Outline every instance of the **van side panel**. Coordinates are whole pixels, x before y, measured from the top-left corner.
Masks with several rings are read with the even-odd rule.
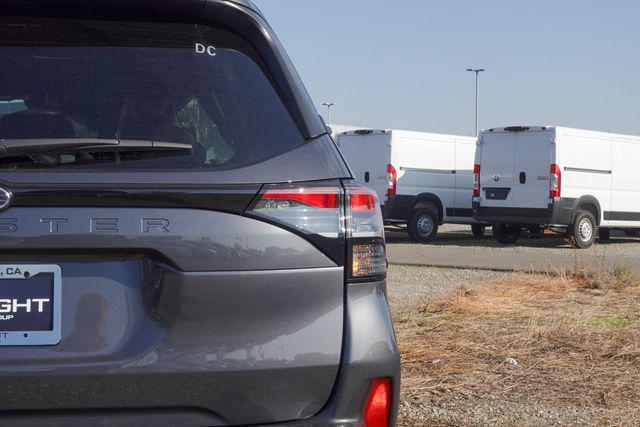
[[[612,164],[613,168],[612,181],[612,199],[610,211],[605,212],[605,223],[616,226],[625,227],[640,227],[640,169],[637,165],[637,160],[640,159],[640,138],[635,138],[619,136],[612,136]]]
[[[560,146],[558,151],[562,158],[558,161],[562,175],[562,198],[579,199],[585,196],[590,196],[596,198],[600,206],[601,212],[609,211],[611,204],[612,170],[611,136],[605,133],[584,131],[575,129],[560,128],[557,142]],[[605,220],[601,217],[602,225],[607,225]]]
[[[454,191],[456,183],[455,145],[453,139],[445,136],[428,136],[407,132],[399,132],[394,137],[392,156],[392,163],[396,168],[398,177],[397,184],[397,195],[403,195],[416,196],[427,193],[436,195],[440,200],[446,213],[447,208],[452,209],[455,205],[455,198]]]

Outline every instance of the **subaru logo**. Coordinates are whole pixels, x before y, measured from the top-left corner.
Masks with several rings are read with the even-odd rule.
[[[500,176],[498,174],[494,174],[493,176],[493,180],[496,182],[499,182],[500,180]]]
[[[5,189],[1,188],[0,189],[0,211],[1,211],[9,207],[10,204],[13,196],[11,192]]]

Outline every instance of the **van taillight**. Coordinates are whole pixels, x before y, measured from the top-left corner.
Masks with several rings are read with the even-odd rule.
[[[397,179],[397,174],[396,170],[393,165],[389,164],[388,163],[387,170],[387,195],[396,195]]]
[[[309,236],[309,239],[324,247],[339,245],[341,239],[345,239],[347,246],[347,274],[349,280],[358,282],[384,279],[386,275],[387,267],[383,220],[377,193],[373,190],[356,184],[341,186],[330,186],[314,183],[299,183],[301,184],[267,185],[247,213],[252,215],[270,220]],[[320,236],[323,240],[318,240],[315,236]]]
[[[481,166],[477,164],[475,165],[474,166],[474,176],[473,193],[473,197],[479,197],[481,194],[481,185],[480,181],[481,171]]]
[[[552,199],[561,197],[561,171],[557,164],[552,164],[550,171],[550,196]]]

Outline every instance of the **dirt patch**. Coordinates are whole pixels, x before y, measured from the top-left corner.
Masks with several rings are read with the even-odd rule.
[[[585,422],[607,424],[636,424],[640,399],[640,281],[630,270],[621,268],[608,275],[585,272],[561,277],[515,274],[508,279],[490,281],[484,286],[459,286],[445,297],[423,301],[413,310],[396,313],[396,325],[403,366],[401,425],[546,424],[550,423],[573,424]]]

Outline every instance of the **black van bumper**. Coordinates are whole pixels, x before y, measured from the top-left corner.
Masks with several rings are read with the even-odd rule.
[[[485,222],[530,225],[552,225],[567,226],[572,224],[578,199],[572,198],[555,198],[547,208],[523,208],[501,207],[483,207],[480,202],[473,201],[473,214],[475,220]]]
[[[416,201],[416,196],[400,195],[393,195],[391,196],[387,196],[385,203],[382,208],[384,220],[390,222],[399,221],[404,222],[410,220]]]

